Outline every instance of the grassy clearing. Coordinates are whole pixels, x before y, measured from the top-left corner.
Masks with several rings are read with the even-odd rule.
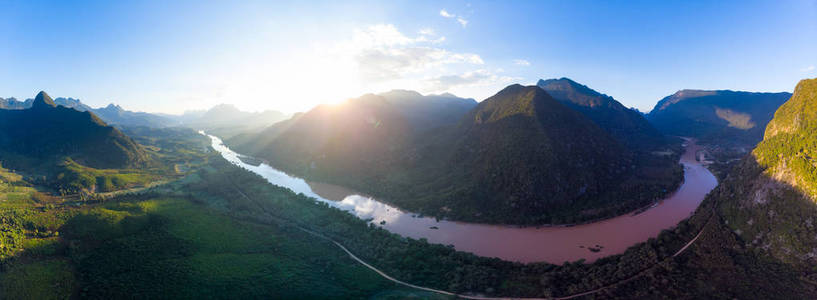
[[[31,205],[35,202],[31,196],[36,191],[21,179],[23,177],[9,170],[4,168],[0,164],[0,209],[9,209],[13,208],[26,207]]]
[[[108,192],[140,185],[145,185],[150,182],[156,180],[158,176],[153,174],[147,173],[141,170],[119,169],[97,169],[84,166],[77,163],[70,159],[66,159],[58,168],[55,185],[66,191],[95,190],[99,192]]]

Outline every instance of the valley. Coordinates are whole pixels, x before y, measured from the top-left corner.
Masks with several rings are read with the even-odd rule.
[[[456,222],[428,217],[405,211],[371,197],[358,194],[346,188],[320,183],[312,183],[277,170],[267,164],[253,165],[245,163],[238,154],[226,147],[218,137],[209,136],[212,140],[212,147],[230,162],[260,175],[272,184],[290,189],[351,213],[393,233],[416,239],[424,239],[431,243],[451,245],[459,251],[469,252],[482,256],[526,263],[542,261],[555,264],[581,260],[592,262],[602,257],[623,253],[629,247],[655,237],[663,230],[671,228],[694,212],[707,193],[717,185],[715,177],[695,158],[695,154],[700,148],[691,140],[680,159],[685,168],[683,184],[667,198],[638,211],[600,221],[592,221],[586,224],[534,227],[515,227]]]

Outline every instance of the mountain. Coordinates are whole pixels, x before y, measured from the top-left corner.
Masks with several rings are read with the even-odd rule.
[[[79,111],[92,111],[93,109],[89,106],[88,106],[83,103],[78,99],[70,98],[59,97],[54,99],[54,102],[58,105],[70,108],[72,108]]]
[[[647,117],[653,124],[657,128],[666,134],[684,136],[695,137],[706,143],[722,143],[726,141],[752,146],[761,140],[767,123],[772,119],[774,111],[782,104],[791,97],[791,93],[759,93],[723,90],[710,91],[706,90],[682,90],[659,101]]]
[[[641,113],[636,110],[627,108],[613,98],[567,78],[539,80],[536,85],[549,93],[552,97],[575,110],[580,112],[589,118],[623,144],[634,150],[654,150],[665,146],[667,142],[661,132],[651,125]]]
[[[170,118],[182,124],[189,123],[202,117],[207,110],[186,110],[180,115],[162,113],[157,114],[164,117]]]
[[[457,121],[463,114],[478,104],[474,99],[457,97],[451,94],[433,95],[424,96],[415,91],[401,90],[393,90],[388,92],[379,94],[382,97],[396,109],[403,112],[404,117],[411,123],[413,128],[420,131],[451,124]]]
[[[307,172],[320,172],[321,176],[332,177],[346,175],[358,178],[365,178],[373,174],[381,174],[388,171],[393,164],[407,147],[413,132],[409,119],[404,113],[413,114],[399,109],[382,96],[369,94],[358,98],[350,99],[339,105],[322,104],[307,112],[269,127],[260,134],[250,139],[252,143],[243,145],[241,149],[248,149],[258,156],[267,158],[279,165],[288,166],[285,168]],[[275,155],[262,155],[268,153],[275,153]]]
[[[170,118],[165,117],[160,115],[143,112],[135,112],[126,110],[119,106],[112,103],[105,107],[91,110],[102,119],[111,125],[134,126],[159,127],[167,127],[177,125],[179,124]]]
[[[41,160],[59,159],[66,156],[84,165],[99,168],[117,168],[137,165],[145,161],[148,157],[139,145],[116,129],[106,124],[91,112],[83,112],[57,105],[45,92],[40,92],[32,102],[31,108],[19,110],[0,110],[0,147],[2,153],[34,158]]]
[[[444,167],[434,176],[430,187],[435,191],[445,191],[446,195],[439,200],[446,208],[468,214],[500,216],[514,215],[521,219],[528,219],[546,215],[555,210],[587,207],[580,202],[594,200],[618,182],[618,177],[629,171],[633,154],[611,137],[589,119],[552,98],[547,92],[535,86],[512,85],[483,101],[463,117],[455,129],[432,145],[433,150],[424,158]]]
[[[323,105],[257,132],[235,136],[226,142],[242,153],[266,159],[280,169],[312,180],[340,184],[380,197],[412,211],[454,219],[495,223],[536,224],[577,222],[627,212],[649,203],[675,186],[681,177],[676,157],[660,157],[653,155],[635,162],[635,154],[581,113],[555,100],[539,87],[513,85],[478,104],[473,100],[444,95],[425,96],[409,91],[394,91],[376,95],[370,94],[335,105]]]
[[[232,145],[240,145],[248,153],[259,153],[270,151],[274,140],[286,132],[280,141],[291,140],[292,143],[279,142],[278,144],[302,144],[298,147],[314,148],[329,139],[341,140],[345,130],[360,130],[365,133],[371,126],[368,120],[378,120],[382,126],[386,121],[402,132],[390,132],[383,134],[390,137],[399,135],[405,139],[400,143],[408,143],[415,135],[430,129],[455,124],[469,110],[478,104],[472,99],[460,98],[450,94],[444,95],[430,95],[424,96],[414,91],[394,90],[381,94],[368,94],[358,98],[350,99],[338,105],[321,105],[305,113],[296,114],[289,119],[260,130],[245,132],[228,140]],[[302,137],[306,137],[303,142],[298,140]],[[385,130],[381,127],[377,134]],[[342,127],[335,126],[342,123]],[[393,129],[390,125],[387,129]]]
[[[231,137],[240,133],[250,131],[255,131],[286,119],[288,116],[281,112],[269,110],[261,112],[248,112],[240,110],[232,104],[220,104],[204,112],[194,111],[186,112],[182,115],[175,118],[185,126],[206,131],[226,138]]]

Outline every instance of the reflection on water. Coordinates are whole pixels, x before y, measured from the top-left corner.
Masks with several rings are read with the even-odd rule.
[[[413,238],[426,238],[429,242],[455,246],[457,250],[471,252],[478,255],[522,262],[546,261],[555,264],[582,259],[591,262],[599,258],[624,252],[628,247],[658,235],[661,230],[673,227],[693,213],[708,192],[717,185],[716,179],[708,170],[695,160],[694,154],[698,148],[692,141],[688,142],[687,149],[681,160],[685,170],[684,182],[678,191],[654,207],[636,215],[629,214],[594,223],[569,227],[519,227],[477,224],[439,220],[428,217],[419,217],[345,188],[329,184],[313,183],[286,174],[266,164],[254,165],[244,163],[237,154],[224,145],[218,137],[210,135],[212,147],[230,162],[260,175],[272,183],[315,198],[332,206],[349,212],[362,219],[372,219],[374,223],[394,233]]]
[[[362,219],[367,219],[372,218],[378,222],[383,221],[390,222],[396,220],[405,214],[394,207],[377,201],[372,198],[359,195],[345,195],[338,201],[328,199],[314,192],[308,183],[303,179],[291,176],[268,165],[263,163],[256,165],[245,163],[239,154],[226,147],[218,137],[208,135],[212,141],[212,146],[216,151],[220,152],[225,159],[234,164],[260,175],[272,184],[288,188],[292,190],[296,193],[302,193],[307,196],[315,198],[319,201],[324,202],[332,206],[352,213]],[[334,191],[333,195],[338,195],[338,191],[344,192],[349,190],[339,187],[331,185],[325,185],[325,189]]]

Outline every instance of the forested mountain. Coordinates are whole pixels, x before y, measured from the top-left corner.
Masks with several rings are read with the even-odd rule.
[[[817,79],[802,80],[797,86],[792,97],[775,112],[774,117],[766,128],[764,139],[739,167],[735,174],[729,178],[725,188],[732,193],[723,196],[726,200],[723,209],[730,226],[746,241],[751,242],[752,246],[762,249],[778,259],[801,266],[813,266],[817,257],[817,194],[817,164],[814,159],[817,155]],[[817,279],[816,272],[811,279]]]
[[[378,95],[366,95],[338,105],[324,105],[258,132],[236,136],[226,141],[241,152],[269,160],[277,167],[310,179],[346,185],[384,198],[406,208],[440,217],[498,223],[561,223],[582,221],[632,210],[673,189],[680,178],[676,157],[648,157],[636,162],[634,153],[582,114],[552,98],[541,87],[513,85],[480,103],[447,95],[425,96],[410,91],[394,91]]]
[[[309,137],[322,136],[325,140],[330,134],[328,130],[336,130],[339,135],[356,125],[342,125],[351,127],[333,128],[334,124],[357,123],[361,122],[368,123],[376,119],[381,125],[384,121],[392,124],[401,123],[399,126],[405,129],[401,137],[405,142],[428,130],[457,123],[467,111],[476,106],[477,102],[473,99],[460,98],[450,94],[424,96],[414,91],[402,90],[393,90],[388,92],[376,95],[368,94],[357,98],[349,99],[340,105],[321,105],[305,113],[299,113],[294,115],[289,119],[260,130],[250,130],[230,139],[231,144],[240,145],[245,151],[256,153],[268,151],[267,147],[280,135],[287,131],[290,137],[282,138],[296,140],[300,134]],[[385,135],[393,135],[398,133],[386,133]],[[392,115],[396,119],[389,119]],[[367,125],[361,127],[372,127]],[[369,145],[360,145],[364,147]]]
[[[546,91],[555,99],[582,113],[623,144],[634,150],[653,150],[665,146],[667,141],[663,134],[650,124],[640,112],[627,108],[613,98],[567,78],[540,80],[536,84]]]
[[[767,123],[772,119],[774,111],[784,102],[791,97],[791,93],[758,93],[724,90],[709,91],[705,90],[682,90],[659,101],[655,107],[647,116],[654,126],[666,134],[684,136],[695,137],[706,143],[721,143],[725,142],[746,144],[751,147],[761,140]]]
[[[597,198],[618,183],[617,177],[630,172],[632,153],[611,137],[589,119],[555,100],[543,90],[535,86],[512,85],[483,101],[464,116],[454,130],[430,144],[422,159],[438,168],[429,168],[429,189],[436,192],[432,199],[442,207],[455,211],[460,215],[489,215],[493,218],[500,216],[515,216],[523,219],[545,215],[549,212],[582,206],[579,202]]]
[[[474,99],[459,98],[452,94],[432,95],[428,95],[424,96],[417,92],[405,90],[393,90],[388,92],[380,94],[394,109],[401,111],[403,115],[411,125],[414,130],[421,131],[455,123],[461,118],[463,114],[478,104]]]
[[[99,168],[114,168],[132,166],[143,162],[148,158],[139,145],[116,129],[107,125],[91,112],[83,112],[57,105],[45,92],[40,92],[33,101],[31,108],[16,110],[0,110],[0,151],[5,154],[6,162],[10,162],[8,155],[14,155],[41,160],[58,160],[66,156],[84,165]]]

